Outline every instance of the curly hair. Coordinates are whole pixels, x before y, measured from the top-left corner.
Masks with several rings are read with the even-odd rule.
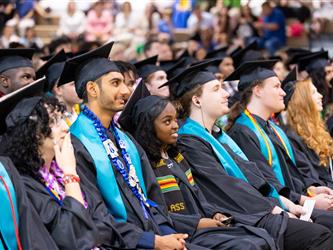
[[[29,175],[35,178],[39,176],[38,172],[40,168],[45,163],[43,159],[39,148],[42,144],[44,139],[51,136],[52,131],[50,125],[51,119],[48,113],[59,112],[63,113],[65,111],[65,107],[59,103],[57,99],[53,97],[48,97],[44,96],[36,106],[27,120],[23,123],[15,127],[8,129],[5,136],[7,144],[6,147],[6,154],[10,157],[20,173],[22,174]]]
[[[154,163],[158,162],[161,158],[161,149],[163,146],[162,142],[157,138],[156,131],[154,126],[154,122],[156,118],[160,115],[169,103],[171,103],[169,99],[165,98],[161,98],[161,100],[151,109],[142,115],[139,120],[134,133],[134,138],[138,141],[145,151],[150,161]],[[174,146],[168,146],[168,152],[173,152],[177,151]]]
[[[333,141],[322,120],[314,102],[312,98],[311,87],[312,81],[309,79],[297,82],[295,87],[295,91],[289,102],[287,109],[287,121],[288,123],[304,141],[307,146],[316,152],[319,157],[321,166],[328,166],[328,159],[333,156]]]
[[[228,119],[228,123],[225,128],[226,132],[227,131],[232,127],[236,120],[239,116],[246,108],[249,102],[252,95],[252,91],[253,87],[257,86],[262,84],[262,81],[256,80],[248,87],[243,91],[242,91],[241,95],[240,100],[235,102],[231,108],[229,114]]]

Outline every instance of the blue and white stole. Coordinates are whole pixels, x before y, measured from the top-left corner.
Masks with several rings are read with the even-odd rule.
[[[246,156],[236,143],[225,133],[224,133],[217,139],[207,131],[197,122],[189,118],[187,118],[185,122],[179,130],[179,134],[185,134],[197,136],[203,139],[211,145],[213,149],[215,154],[218,158],[221,164],[221,167],[223,167],[228,175],[244,181],[248,183],[248,181],[246,177],[238,166],[234,160],[223,146],[222,143],[226,143],[234,152],[245,160],[248,160]],[[271,190],[270,191],[269,196],[279,200],[281,207],[284,208],[284,207],[279,197],[279,195],[275,188],[271,186]]]
[[[81,141],[93,159],[97,174],[97,185],[110,212],[114,216],[116,220],[124,222],[127,221],[127,212],[121,196],[114,172],[111,161],[105,148],[94,126],[94,122],[81,112],[76,121],[71,125],[70,132]],[[134,167],[141,187],[144,194],[147,197],[141,166],[140,156],[135,145],[134,144],[127,135],[117,128],[116,128],[120,138],[124,143]]]
[[[7,248],[10,250],[17,250],[20,244],[19,240],[18,229],[19,222],[17,205],[16,196],[15,190],[11,180],[5,168],[0,161],[0,230]],[[0,250],[5,249],[2,245],[0,240]]]

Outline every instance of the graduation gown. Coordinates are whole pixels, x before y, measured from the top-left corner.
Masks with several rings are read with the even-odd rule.
[[[192,238],[192,242],[196,243],[198,242],[202,245],[210,248],[211,249],[275,249],[276,247],[274,242],[267,232],[261,229],[248,226],[235,222],[234,222],[232,227],[222,227],[214,228],[196,229],[194,233],[190,236]],[[186,209],[186,213],[177,213],[171,212],[170,215],[176,222],[181,217],[185,224],[187,220],[190,220],[194,219],[189,215],[197,215],[197,225],[201,218],[212,218],[217,213],[224,213],[221,209],[207,201],[200,189],[195,183],[195,180],[191,185],[183,169],[190,169],[190,168],[187,162],[184,158],[179,162],[173,159],[172,158],[173,167],[169,167],[171,174],[175,177],[184,201]],[[148,190],[149,193],[149,197],[153,198],[158,192],[154,192],[155,186]],[[166,207],[168,202],[164,200],[165,204],[160,204]],[[152,168],[156,171],[158,169]]]
[[[197,136],[184,134],[179,136],[178,146],[189,163],[195,180],[206,198],[209,202],[217,205],[225,212],[232,214],[236,220],[244,224],[264,228],[274,239],[277,245],[281,249],[303,249],[307,247],[311,244],[312,249],[331,249],[332,245],[331,233],[323,226],[294,219],[289,219],[285,212],[278,215],[271,214],[274,204],[272,201],[263,196],[251,185],[243,181],[227,175],[210,144]],[[314,232],[320,233],[314,236]]]
[[[0,157],[1,162],[5,168],[13,184],[15,191],[18,210],[19,226],[19,233],[21,244],[23,249],[36,250],[42,250],[47,249],[54,250],[59,249],[43,223],[39,215],[35,209],[32,205],[27,194],[26,189],[23,184],[21,177],[10,159],[6,157]],[[0,235],[1,238],[1,232]]]
[[[148,212],[150,214],[148,219],[145,218],[141,205],[138,200],[134,195],[125,182],[122,176],[112,164],[121,197],[125,206],[127,215],[127,223],[117,222],[113,219],[108,219],[113,221],[114,226],[122,236],[128,247],[142,249],[152,249],[154,246],[154,242],[155,234],[164,235],[176,233],[173,227],[173,223],[163,207],[151,207]],[[94,199],[97,199],[103,203],[102,196],[97,186],[96,171],[93,159],[86,148],[79,139],[72,135],[72,143],[74,148],[77,164],[77,171],[80,176],[82,185],[92,192]],[[156,185],[155,176],[145,153],[139,144],[138,145],[132,137],[130,137],[139,151],[144,180],[148,190],[150,186]],[[114,143],[116,145],[114,137],[112,133],[108,133],[108,136]],[[195,246],[190,244],[192,249],[206,249],[203,247]],[[183,226],[193,228],[195,223],[190,221],[190,225],[181,225]],[[161,199],[161,197],[156,197],[155,203],[161,204],[163,203],[157,199]],[[124,160],[120,157],[119,158],[125,166]],[[107,213],[109,218],[113,218],[111,214]],[[119,148],[118,152],[122,152]],[[104,204],[105,210],[107,206]]]
[[[333,180],[329,166],[324,166],[320,165],[320,162],[319,157],[314,150],[308,147],[303,140],[292,128],[288,126],[289,127],[284,127],[284,129],[289,139],[293,144],[295,148],[303,153],[304,153],[304,157],[306,157],[306,161],[310,163],[311,167],[311,168],[307,169],[314,178],[318,178],[323,184],[325,186],[329,186],[327,187],[333,188]]]
[[[321,181],[318,179],[314,179],[311,175],[311,167],[303,153],[293,147],[292,149],[294,153],[297,167],[289,157],[281,143],[269,126],[271,126],[264,120],[257,116],[253,115],[257,122],[264,130],[271,140],[276,150],[280,163],[283,176],[285,181],[285,185],[290,189],[290,194],[288,198],[295,203],[298,204],[302,195],[306,195],[306,188],[312,185],[316,186],[321,185]],[[272,168],[268,163],[261,151],[258,139],[254,133],[246,126],[236,122],[228,132],[228,133],[245,153],[249,160],[255,162],[270,184],[274,186],[278,191],[283,187],[276,177]],[[333,212],[314,209],[311,218],[314,222],[325,226],[333,232]]]

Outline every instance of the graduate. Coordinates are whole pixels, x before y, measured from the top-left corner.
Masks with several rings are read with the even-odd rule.
[[[148,199],[146,189],[151,185],[155,184],[154,174],[143,150],[136,142],[118,128],[112,120],[114,115],[123,109],[129,97],[130,92],[119,70],[113,62],[107,59],[113,43],[111,42],[101,47],[67,61],[69,66],[67,74],[68,80],[74,80],[78,96],[83,99],[85,104],[77,120],[71,127],[72,141],[75,151],[79,175],[84,186],[94,193],[94,198],[100,201],[104,201],[110,216],[114,216],[119,223],[133,230],[132,231],[120,231],[130,247],[144,249],[185,249],[186,234],[177,234],[169,217],[156,203]],[[191,246],[191,249],[202,249],[198,246]]]
[[[79,104],[83,101],[76,95],[75,89],[74,82],[65,82],[61,81],[61,75],[65,65],[65,61],[70,57],[62,50],[56,54],[52,56],[45,64],[36,71],[36,77],[41,78],[45,76],[46,80],[46,87],[44,91],[53,94],[59,101],[65,105],[66,109],[66,123],[70,126],[75,120],[79,112]]]
[[[6,149],[7,155],[11,158],[21,175],[29,199],[39,215],[42,221],[57,245],[61,249],[91,249],[100,244],[97,230],[88,209],[89,204],[80,186],[80,178],[77,174],[76,169],[76,163],[73,150],[70,140],[70,135],[67,133],[68,127],[62,118],[64,107],[53,97],[41,97],[37,96],[24,99],[18,102],[14,109],[10,111],[6,118],[6,124],[7,128],[6,135]]]
[[[0,249],[40,249],[59,249],[42,222],[38,214],[30,202],[23,184],[22,179],[12,162],[8,157],[0,157],[0,196],[1,204],[0,208],[1,212],[0,235]]]
[[[282,86],[286,93],[285,100],[285,104],[287,108],[287,112],[286,116],[287,120],[287,126],[285,130],[289,139],[297,149],[304,153],[304,155],[313,167],[311,173],[322,181],[324,185],[333,188],[332,158],[333,154],[333,141],[325,126],[325,124],[320,115],[320,113],[323,109],[322,99],[323,97],[318,91],[310,79],[302,81],[297,81],[295,68],[290,74],[290,76],[283,81]]]
[[[322,226],[289,218],[287,214],[277,206],[278,197],[270,199],[265,197],[250,184],[253,177],[238,164],[246,162],[255,171],[255,164],[246,161],[245,155],[231,139],[224,134],[223,144],[212,135],[215,120],[228,111],[228,94],[211,72],[205,71],[206,63],[201,65],[193,66],[171,80],[167,84],[174,85],[172,96],[181,102],[186,120],[179,130],[178,146],[191,168],[194,179],[204,194],[208,201],[230,211],[233,216],[238,213],[242,215],[237,218],[245,224],[263,228],[267,230],[280,248],[291,249],[301,249],[310,245],[315,249],[315,245],[323,243],[320,235],[314,236],[310,227],[316,227],[320,230],[328,230]],[[322,247],[329,249],[331,238]],[[315,237],[311,240],[307,237]],[[309,239],[311,243],[305,243]]]
[[[281,89],[281,84],[276,75],[271,69],[276,61],[272,60],[265,61],[257,61],[245,62],[233,73],[229,76],[230,80],[240,79],[238,86],[241,96],[241,100],[235,104],[232,108],[229,116],[228,133],[240,147],[250,161],[255,162],[262,173],[270,183],[278,190],[285,187],[290,188],[290,195],[285,197],[297,204],[303,205],[306,199],[316,199],[316,208],[328,210],[333,204],[332,189],[321,185],[320,180],[314,178],[304,169],[308,169],[312,167],[297,149],[293,147],[288,138],[281,128],[273,122],[269,120],[272,114],[280,112],[284,109],[284,100],[285,92]],[[332,224],[330,218],[333,213],[324,211],[315,210],[312,214],[312,220],[329,228],[332,229]],[[306,196],[307,191],[311,197]]]
[[[158,88],[162,85],[167,81],[167,75],[163,68],[159,66],[156,65],[158,58],[157,54],[156,56],[151,57],[138,62],[134,64],[138,72],[139,77],[141,77],[144,83],[149,91],[152,95],[169,96],[169,88],[166,86],[162,88]]]
[[[35,80],[35,71],[32,64],[31,60],[35,49],[0,49],[0,97],[8,94],[22,87],[31,83]]]
[[[172,103],[167,99],[157,96],[149,96],[137,101],[134,110],[133,118],[135,127],[135,139],[140,142],[147,154],[151,163],[159,186],[148,190],[150,197],[154,197],[155,194],[159,195],[159,192],[155,192],[156,188],[162,191],[165,202],[172,218],[179,216],[197,221],[197,228],[194,237],[200,237],[205,245],[211,249],[264,249],[266,248],[275,249],[275,244],[272,238],[266,232],[267,236],[259,229],[242,225],[233,225],[236,223],[222,213],[223,210],[208,202],[193,178],[191,170],[186,160],[176,147],[178,133],[177,112]]]
[[[130,63],[122,61],[115,61],[115,63],[124,77],[125,84],[129,87],[130,91],[133,92],[135,87],[136,87],[136,79],[138,78],[138,74],[136,69],[134,65]]]

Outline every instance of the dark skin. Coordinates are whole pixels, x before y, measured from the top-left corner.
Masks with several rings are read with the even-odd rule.
[[[160,114],[154,121],[154,126],[156,134],[157,139],[159,139],[164,145],[161,151],[165,150],[169,146],[167,145],[176,144],[178,135],[178,129],[179,127],[177,121],[177,112],[174,106],[170,103],[168,103],[164,110]],[[201,218],[197,227],[198,229],[203,228],[215,227],[219,227],[223,226],[223,221],[227,219],[227,217],[220,213],[216,213],[213,218]]]
[[[5,95],[11,93],[16,90],[21,88],[33,82],[36,78],[34,69],[29,67],[20,67],[22,68],[18,68],[10,69],[5,71],[0,74],[0,92],[4,93]]]
[[[100,120],[104,127],[108,128],[115,114],[123,109],[129,97],[131,92],[129,88],[125,83],[124,78],[122,74],[118,72],[110,72],[105,74],[95,81],[89,81],[86,86],[88,101],[87,105],[96,115]],[[164,236],[155,235],[155,249],[157,250],[161,249],[170,250],[176,249],[181,250],[185,249],[185,239],[189,236],[185,234],[172,234]]]

